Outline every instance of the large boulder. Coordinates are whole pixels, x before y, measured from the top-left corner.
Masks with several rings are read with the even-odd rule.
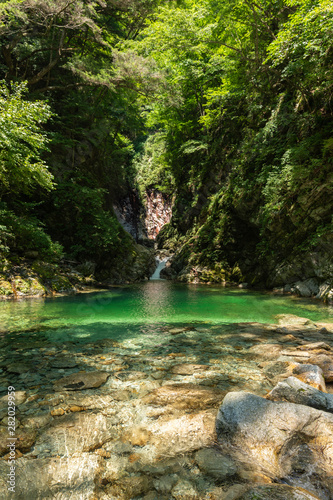
[[[272,402],[258,396],[244,392],[232,392],[227,394],[218,412],[216,424],[217,438],[222,448],[228,450],[232,458],[237,460],[245,466],[249,466],[270,476],[274,479],[282,479],[293,484],[294,478],[298,477],[298,485],[303,484],[312,493],[329,499],[333,494],[333,486],[330,478],[333,473],[333,415],[316,409],[301,405],[285,402]],[[332,495],[327,497],[327,491]]]

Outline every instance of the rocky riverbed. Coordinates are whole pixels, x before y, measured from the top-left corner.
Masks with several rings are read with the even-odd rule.
[[[179,500],[328,499],[333,498],[333,323],[315,323],[292,315],[277,318],[277,324],[242,323],[225,325],[157,325],[158,337],[164,341],[154,347],[134,338],[119,342],[105,339],[91,343],[77,342],[53,343],[37,333],[26,336],[15,335],[8,341],[2,336],[0,371],[0,444],[0,499],[14,498],[7,490],[8,448],[7,387],[14,386],[16,394],[16,499],[34,500],[43,499]]]

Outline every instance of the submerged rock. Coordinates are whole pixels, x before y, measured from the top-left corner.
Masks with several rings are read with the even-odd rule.
[[[153,391],[143,398],[143,403],[161,406],[171,405],[175,408],[182,409],[203,409],[218,406],[223,398],[226,392],[213,388],[204,387],[193,384],[172,384],[168,385],[165,385]]]
[[[54,387],[55,391],[69,390],[71,391],[87,389],[92,388],[97,388],[101,386],[107,380],[110,375],[110,373],[99,371],[92,372],[86,372],[74,373],[70,375],[66,376],[55,382]]]
[[[286,485],[279,485],[268,485],[256,486],[249,488],[245,493],[240,496],[234,497],[234,499],[243,500],[268,500],[266,499],[275,500],[321,500],[317,496],[299,487],[293,487]]]
[[[235,463],[229,458],[216,449],[212,448],[203,448],[196,453],[195,458],[196,462],[201,470],[205,473],[221,481],[226,479],[228,477],[235,475],[237,472],[237,467]]]

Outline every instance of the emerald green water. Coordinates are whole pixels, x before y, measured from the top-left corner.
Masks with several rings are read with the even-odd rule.
[[[144,335],[153,337],[156,342],[156,335],[162,336],[164,324],[180,325],[187,324],[217,324],[254,321],[265,323],[276,323],[278,314],[292,314],[308,318],[314,321],[333,321],[333,309],[319,302],[294,297],[278,296],[239,289],[225,288],[217,286],[176,284],[163,280],[122,287],[116,287],[106,291],[51,298],[14,301],[4,301],[0,303],[0,333],[8,339],[13,336],[24,335],[43,338],[49,341],[69,341],[86,342],[101,338],[126,339]]]

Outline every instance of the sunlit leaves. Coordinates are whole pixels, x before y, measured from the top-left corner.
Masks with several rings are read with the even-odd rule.
[[[45,102],[39,101],[32,102],[23,99],[27,89],[25,84],[12,85],[12,92],[3,81],[0,86],[0,177],[2,194],[8,191],[28,193],[39,187],[49,190],[53,187],[52,176],[41,156],[43,152],[47,147],[48,140],[41,127],[51,116],[50,108]]]

